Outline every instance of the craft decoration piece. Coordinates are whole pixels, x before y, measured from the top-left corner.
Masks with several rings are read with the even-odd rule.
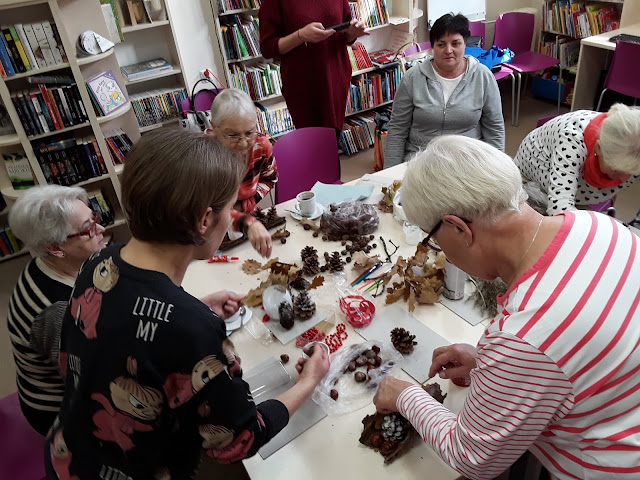
[[[283,302],[279,305],[278,310],[280,318],[280,323],[282,327],[288,330],[292,328],[294,324],[294,309],[288,302]]]
[[[282,263],[277,258],[267,262],[263,268],[270,270],[270,274],[266,280],[262,281],[258,287],[249,291],[243,301],[246,306],[253,307],[260,305],[262,302],[262,294],[266,288],[272,285],[284,285],[285,287],[299,275],[300,268],[295,265]]]
[[[375,313],[375,305],[370,301],[365,299],[361,296],[354,295],[350,295],[339,299],[339,305],[341,310],[346,316],[349,323],[355,328],[360,328],[364,327],[370,323]]]
[[[500,278],[491,281],[479,278],[480,277],[471,277],[471,281],[475,284],[476,290],[472,296],[475,306],[481,310],[482,314],[493,318],[497,313],[497,295],[506,293],[508,286]]]
[[[263,267],[261,263],[253,259],[246,259],[243,263],[241,268],[245,274],[250,275],[255,275],[262,271]]]
[[[329,347],[331,353],[336,352],[342,345],[344,340],[349,337],[346,331],[346,326],[343,324],[337,324],[336,327],[336,333],[326,336],[325,342]]]
[[[415,340],[416,335],[411,335],[410,332],[403,328],[396,327],[390,332],[391,341],[393,345],[400,353],[404,354],[408,354],[414,351],[414,346],[418,344]]]
[[[267,230],[277,227],[286,223],[286,218],[278,216],[275,207],[271,207],[266,214],[262,210],[258,208],[250,214],[253,216],[264,225]],[[218,250],[224,251],[228,250],[247,241],[248,237],[244,233],[242,236],[232,241],[226,234],[223,241]]]
[[[406,260],[402,257],[398,259],[392,268],[384,277],[384,281],[387,286],[396,274],[401,280],[393,282],[387,289],[386,305],[391,304],[402,298],[408,303],[408,311],[413,312],[417,304],[432,304],[438,301],[443,286],[445,257],[441,251],[437,253],[434,260],[430,261],[428,255],[428,248],[418,244],[415,255]]]
[[[384,458],[384,463],[389,464],[404,453],[411,447],[413,439],[417,437],[417,432],[409,422],[398,413],[387,414],[379,413],[372,415],[367,415],[362,421],[364,428],[359,440],[361,444],[367,446],[380,453]],[[443,403],[446,393],[443,397],[439,384],[435,383],[430,385],[423,385],[422,388],[430,394],[439,402]]]
[[[303,276],[299,274],[296,278],[289,283],[289,287],[290,289],[301,290],[306,290],[310,287],[310,282],[306,280]]]
[[[400,180],[396,180],[388,187],[382,187],[383,197],[378,204],[378,208],[385,213],[393,213],[393,201],[396,191],[402,186],[402,182]]]
[[[294,302],[293,309],[296,317],[305,320],[311,318],[315,313],[316,309],[316,305],[311,299],[306,291],[302,291],[295,297]]]

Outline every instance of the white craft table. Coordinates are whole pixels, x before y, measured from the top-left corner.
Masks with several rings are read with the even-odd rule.
[[[376,412],[372,404],[355,412],[340,416],[328,416],[265,460],[258,454],[243,462],[251,478],[258,480],[340,479],[353,478],[372,480],[394,478],[426,478],[441,480],[458,478],[459,474],[442,461],[427,445],[420,441],[409,451],[388,466],[384,466],[381,455],[360,444],[358,440],[363,428],[361,421],[367,415]],[[205,260],[193,262],[189,267],[183,283],[185,290],[198,297],[224,288],[243,293],[258,286],[268,272],[253,276],[246,275],[241,269],[242,261],[251,258],[265,263],[248,242],[224,253],[240,257],[240,262],[208,264]],[[477,343],[485,328],[483,323],[473,327],[440,304],[432,305],[419,305],[413,313],[421,322],[452,343]],[[292,208],[295,200],[278,205],[279,215],[287,215],[287,227],[291,234],[285,245],[275,240],[272,256],[284,262],[301,264],[300,250],[308,245],[315,246],[322,260],[323,253],[343,249],[339,242],[323,242],[321,237],[314,238],[311,231],[306,231],[284,211]],[[292,342],[285,346],[276,341],[267,346],[260,343],[244,328],[232,333],[231,338],[236,346],[245,372],[269,357],[278,357],[284,353],[290,354],[291,360],[286,367],[292,376],[296,375],[294,365],[301,352]],[[415,253],[415,246],[406,244],[401,224],[389,214],[379,212],[380,224],[376,236],[377,248],[370,253],[384,255],[379,235],[401,246],[393,260],[400,254],[406,258]],[[454,386],[449,380],[440,380],[440,385],[448,395],[444,404],[454,411],[459,411],[463,405],[466,389]],[[379,178],[394,178],[401,179],[405,168],[403,164],[373,175]],[[348,338],[345,343],[360,343],[364,340],[347,324]],[[337,306],[331,311],[337,316],[338,323],[346,323]],[[384,307],[384,295],[375,300],[376,310]],[[350,281],[356,277],[348,264],[346,270]],[[406,380],[414,381],[401,371],[397,376]],[[372,198],[379,198],[379,188],[375,187]],[[406,310],[406,304],[401,301],[397,303]]]

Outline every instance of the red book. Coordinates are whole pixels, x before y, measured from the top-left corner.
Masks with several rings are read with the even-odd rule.
[[[62,129],[62,124],[58,120],[58,118],[55,113],[56,111],[53,106],[51,98],[48,91],[43,84],[39,84],[38,86],[41,92],[48,110],[49,110],[52,121],[56,130]]]

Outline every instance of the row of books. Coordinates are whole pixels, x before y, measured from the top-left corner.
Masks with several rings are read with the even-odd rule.
[[[27,135],[32,136],[55,131],[75,125],[86,123],[89,119],[76,84],[57,87],[48,87],[43,84],[38,84],[39,90],[24,91],[11,95],[12,101]]]
[[[559,0],[551,2],[545,2],[542,7],[543,30],[553,31],[576,38],[582,38],[614,30],[620,27],[620,13],[617,7],[607,3],[590,3],[583,0]]]
[[[257,65],[249,67],[244,65],[232,65],[230,70],[231,72],[231,86],[242,90],[249,94],[253,100],[261,100],[273,95],[280,95],[282,91],[282,83],[279,63],[262,63]]]
[[[248,15],[230,15],[224,19],[220,27],[227,60],[237,60],[249,57],[261,56],[259,40],[259,22],[258,18]]]
[[[347,101],[346,112],[348,114],[375,107],[386,102],[392,101],[394,97],[402,75],[400,65],[395,66],[373,73],[367,73],[352,78]]]
[[[574,39],[572,37],[558,36],[546,34],[543,33],[539,45],[538,51],[543,54],[557,58],[561,61],[562,68],[572,69],[577,68],[577,63],[579,58],[580,46],[580,40]]]
[[[356,41],[354,44],[347,47],[349,57],[353,72],[354,71],[361,70],[372,67],[373,65],[364,45]]]
[[[5,227],[0,228],[0,257],[8,256],[21,251],[22,247],[15,236],[11,230],[8,226],[3,226]]]
[[[49,66],[65,63],[68,59],[55,23],[45,20],[41,22],[23,23],[1,27],[0,56],[0,76],[5,77],[40,69]]]
[[[259,131],[265,134],[272,136],[278,135],[295,129],[288,109],[285,103],[282,102],[272,106],[266,107],[261,104],[256,104],[258,127]]]
[[[92,138],[87,137],[78,139],[74,138],[33,146],[34,153],[48,184],[57,184],[66,186],[75,184],[79,182],[99,177],[108,173],[104,158],[101,153],[96,140]]]
[[[130,100],[132,104],[136,118],[139,127],[144,127],[154,125],[171,119],[178,118],[181,111],[180,102],[188,97],[185,88],[167,88],[131,95]]]
[[[115,219],[115,211],[101,189],[96,189],[98,190],[87,191],[87,194],[89,202],[89,207],[95,212],[99,213],[99,218],[98,223],[105,227],[114,223]]]
[[[359,0],[355,1],[350,1],[349,4],[352,18],[359,20],[365,24],[368,28],[389,23],[389,15],[386,0]]]
[[[112,161],[114,165],[124,164],[126,155],[130,150],[132,148],[133,144],[130,137],[120,128],[109,130],[104,132],[107,145]]]
[[[261,0],[216,0],[218,11],[220,13],[225,13],[229,11],[244,9],[256,9],[260,8]]]

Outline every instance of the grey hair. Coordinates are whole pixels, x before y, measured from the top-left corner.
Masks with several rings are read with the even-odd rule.
[[[11,208],[9,215],[9,225],[13,233],[24,242],[26,246],[39,258],[47,255],[47,246],[54,244],[63,244],[73,229],[71,222],[76,212],[75,201],[79,200],[86,204],[88,200],[85,190],[79,187],[65,187],[57,185],[34,186],[21,194]]]
[[[228,119],[233,117],[250,118],[256,118],[256,108],[250,96],[242,90],[230,88],[222,90],[215,98],[211,107],[211,121],[213,125],[218,126]]]
[[[471,221],[491,222],[496,220],[509,211],[519,212],[527,197],[522,185],[521,174],[511,158],[504,153],[482,141],[459,135],[447,135],[433,139],[423,151],[417,153],[410,162],[404,177],[402,189],[402,203],[407,219],[427,231],[431,230],[442,217],[449,214]]]
[[[610,109],[601,126],[599,134],[599,142],[604,162],[608,167],[621,172],[634,175],[640,174],[640,108],[634,108],[621,104],[615,104]]]

